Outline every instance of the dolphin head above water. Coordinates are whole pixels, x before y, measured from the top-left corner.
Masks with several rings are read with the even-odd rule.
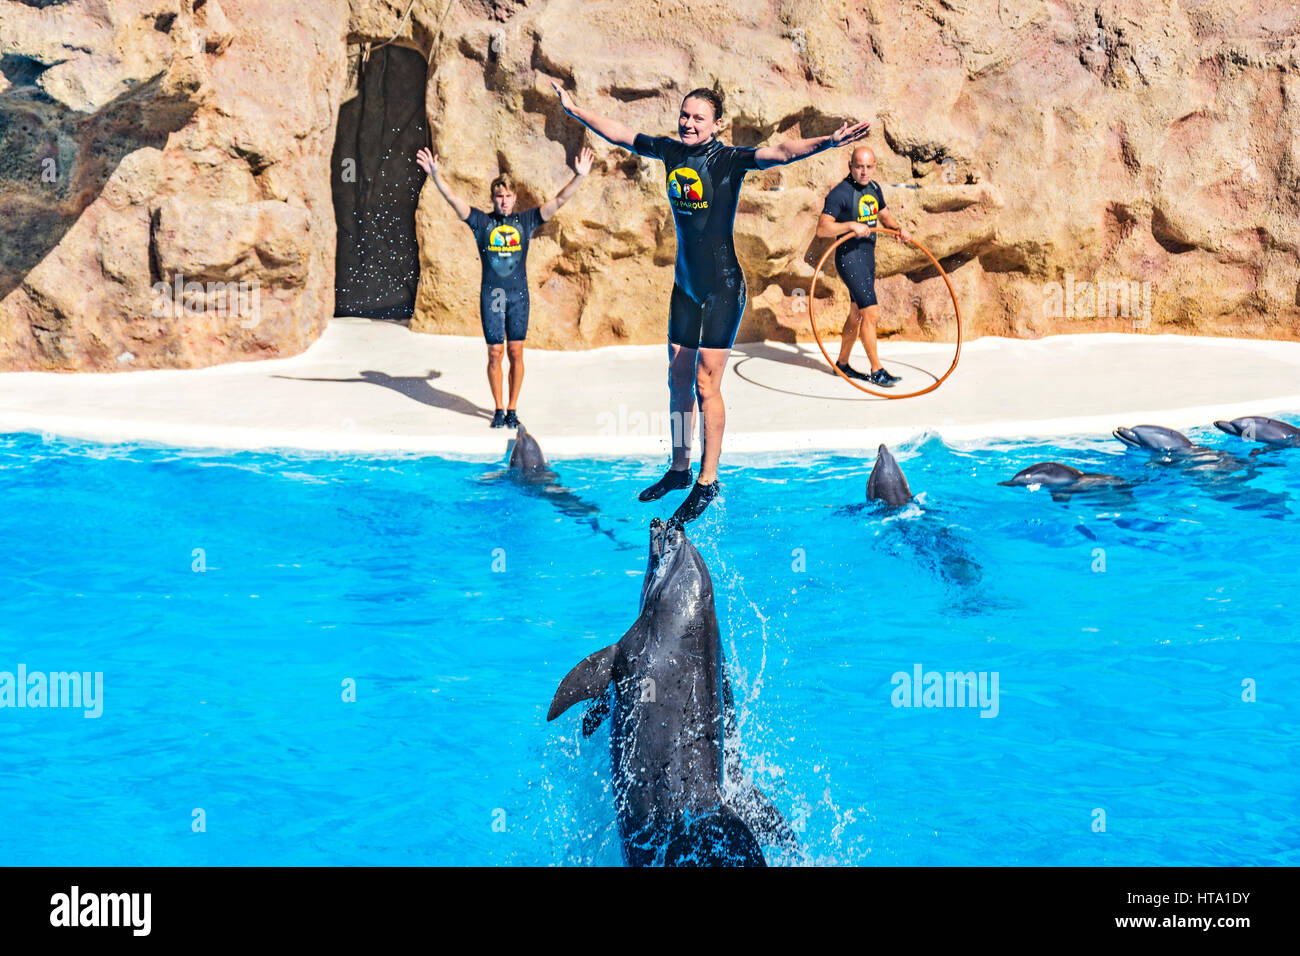
[[[1183,434],[1175,430],[1155,425],[1139,425],[1132,428],[1121,427],[1114,430],[1112,435],[1130,447],[1158,450],[1185,449],[1193,447],[1193,443]]]
[[[1003,486],[1023,486],[1033,484],[1051,486],[1074,484],[1083,477],[1084,473],[1077,469],[1057,462],[1039,462],[1020,471],[1010,479],[998,483]]]
[[[1086,473],[1058,462],[1039,462],[1020,471],[1010,479],[998,483],[1004,486],[1025,486],[1036,485],[1053,489],[1054,498],[1058,491],[1066,495],[1106,487],[1126,488],[1129,484],[1126,480],[1117,476],[1101,473]]]
[[[509,470],[527,475],[541,475],[549,473],[549,466],[537,442],[521,423],[509,458]]]
[[[867,482],[867,500],[881,500],[892,507],[900,507],[910,502],[913,497],[906,479],[894,457],[885,444],[879,444],[877,458]]]
[[[1225,433],[1238,436],[1248,441],[1254,441],[1274,445],[1291,446],[1300,445],[1300,428],[1271,418],[1260,416],[1247,416],[1229,421],[1215,421],[1215,426]]]
[[[646,572],[643,580],[641,606],[642,610],[658,601],[671,597],[674,608],[683,609],[687,614],[692,613],[705,602],[712,603],[712,582],[702,558],[679,524],[664,522],[657,518],[651,522],[649,536],[649,550]]]

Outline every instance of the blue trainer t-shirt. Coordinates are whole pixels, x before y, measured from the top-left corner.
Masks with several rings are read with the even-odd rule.
[[[653,137],[638,133],[632,147],[639,155],[664,161],[666,173],[666,190],[676,226],[678,244],[675,274],[675,283],[696,302],[702,302],[714,292],[718,274],[727,270],[740,270],[734,247],[733,231],[739,193],[745,173],[758,168],[754,148],[728,147],[714,138],[703,144],[688,146],[671,137]]]
[[[879,226],[878,213],[886,207],[883,192],[877,182],[873,180],[861,187],[850,177],[846,177],[831,190],[824,204],[823,213],[831,215],[837,222],[860,222],[872,228]],[[874,264],[874,247],[878,233],[871,232],[865,237],[854,237],[844,242],[836,251],[837,268],[840,260],[870,257]]]
[[[506,290],[527,289],[526,258],[531,234],[543,224],[539,207],[502,216],[473,208],[465,221],[473,233],[480,253],[482,268],[481,284]]]

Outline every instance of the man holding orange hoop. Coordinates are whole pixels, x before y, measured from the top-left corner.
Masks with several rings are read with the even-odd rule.
[[[848,287],[851,299],[850,311],[843,330],[837,367],[847,376],[885,387],[892,387],[902,379],[883,369],[877,352],[876,335],[879,313],[875,290],[875,232],[871,231],[879,222],[888,228],[896,230],[899,241],[908,242],[911,238],[885,206],[883,193],[878,183],[871,178],[876,169],[876,158],[870,147],[862,146],[855,149],[850,158],[848,176],[834,187],[827,196],[816,233],[819,238],[836,239],[850,233],[857,237],[846,241],[836,249],[836,270]],[[852,368],[849,361],[854,341],[860,336],[871,366],[871,374],[865,374]]]

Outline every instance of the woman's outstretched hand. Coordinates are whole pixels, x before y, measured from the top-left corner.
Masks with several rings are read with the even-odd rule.
[[[871,124],[868,120],[851,126],[846,121],[830,138],[830,146],[839,147],[866,137],[870,133]]]
[[[574,170],[578,175],[585,176],[589,174],[593,163],[594,155],[590,148],[584,146],[575,161],[574,166]]]
[[[560,103],[565,112],[572,116],[576,107],[569,93],[565,90],[556,82],[552,80],[552,84],[559,97]]]
[[[431,153],[428,148],[421,148],[416,155],[417,163],[426,174],[432,176],[438,167],[439,157]]]

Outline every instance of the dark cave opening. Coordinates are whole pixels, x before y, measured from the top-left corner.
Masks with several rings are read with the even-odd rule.
[[[350,51],[351,83],[340,110],[331,168],[333,198],[337,231],[334,315],[407,320],[413,315],[419,276],[419,260],[415,216],[424,175],[415,162],[417,149],[431,144],[424,106],[428,64],[419,52],[392,45],[374,49],[365,58],[359,46]]]

